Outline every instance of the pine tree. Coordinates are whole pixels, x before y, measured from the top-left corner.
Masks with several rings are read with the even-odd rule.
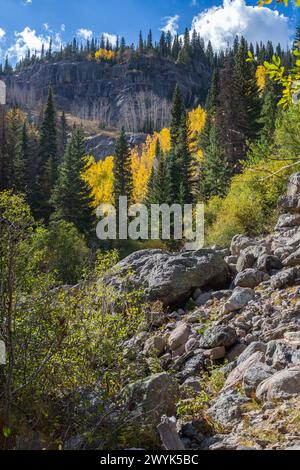
[[[143,53],[144,49],[144,43],[142,33],[142,31],[140,31],[139,36],[139,40],[138,51],[141,55]]]
[[[210,129],[209,138],[209,144],[206,146],[201,170],[200,191],[200,195],[203,200],[207,200],[213,196],[217,195],[223,197],[226,193],[230,179],[230,176],[225,153],[222,149],[220,142],[218,130],[215,124],[213,124]]]
[[[54,185],[57,177],[58,163],[57,137],[56,116],[51,88],[49,88],[47,102],[40,133],[39,158],[39,162],[37,171],[36,186],[34,193],[34,208],[37,216],[41,218],[49,219],[52,209],[49,202]]]
[[[296,29],[296,31],[293,44],[293,49],[295,49],[299,51],[300,51],[300,25],[298,25]]]
[[[183,113],[181,120],[179,135],[179,140],[175,150],[177,166],[180,177],[180,196],[179,200],[180,204],[188,204],[192,203],[193,198],[192,194],[192,190],[193,182],[192,182],[194,167],[191,154],[189,148],[188,120],[187,115]]]
[[[156,143],[156,148],[155,152],[156,156],[156,165],[154,164],[148,184],[148,190],[147,203],[148,205],[153,204],[166,204],[169,199],[169,190],[167,182],[167,173],[166,160],[165,156],[161,150],[160,144],[158,139]]]
[[[67,144],[67,138],[68,132],[66,116],[64,111],[63,111],[60,118],[58,133],[58,150],[59,160],[60,162],[65,152]]]
[[[216,118],[216,114],[219,102],[220,84],[220,80],[219,71],[216,67],[213,71],[212,76],[211,85],[207,95],[205,108],[206,112],[206,117],[205,121],[204,128],[200,136],[200,140],[199,145],[205,155],[205,148],[210,144],[210,133],[212,125]]]
[[[254,140],[258,137],[260,128],[259,119],[261,104],[255,74],[255,70],[252,64],[247,62],[248,48],[246,41],[242,38],[235,56],[230,52],[226,55],[224,66],[221,72],[220,83],[219,105],[217,115],[217,125],[220,132],[220,140],[225,152],[233,172],[239,171],[240,166],[240,161],[245,159],[247,155],[249,141]]]
[[[11,111],[5,114],[3,109],[3,113],[1,126],[2,127],[1,131],[2,137],[1,136],[2,144],[1,167],[1,183],[2,189],[6,189],[14,187],[14,164],[16,156],[18,144],[18,138],[20,135],[20,127],[21,125],[19,117],[17,108],[13,107]]]
[[[133,183],[133,179],[131,165],[131,157],[126,135],[124,128],[122,128],[116,147],[114,159],[114,187],[115,207],[118,207],[119,201],[119,196],[127,196],[129,206],[132,201]]]
[[[10,187],[11,178],[11,174],[10,161],[7,154],[6,145],[6,117],[5,110],[4,106],[0,105],[0,192]]]
[[[15,158],[14,161],[14,185],[17,190],[21,192],[26,193],[29,189],[29,146],[26,121],[24,123],[20,132],[19,130],[19,134]]]
[[[87,166],[86,162],[84,148],[84,137],[82,129],[75,128],[67,148],[61,165],[59,169],[59,176],[53,192],[51,201],[55,209],[55,218],[65,220],[74,224],[80,232],[89,235],[93,227],[94,221],[94,212],[92,207],[93,199],[91,189],[87,183],[83,180],[82,175]]]
[[[260,117],[259,122],[261,124],[260,139],[262,143],[268,146],[272,143],[274,134],[276,121],[276,117],[278,112],[278,107],[277,105],[280,98],[280,92],[277,85],[272,80],[267,80],[262,99],[262,105]]]
[[[153,47],[152,32],[153,31],[149,30],[147,41],[147,51],[150,52],[152,51]]]
[[[173,98],[171,117],[170,134],[171,132],[171,144],[173,147],[178,143],[179,139],[179,134],[182,121],[182,117],[185,111],[184,105],[180,89],[178,85],[176,85]]]

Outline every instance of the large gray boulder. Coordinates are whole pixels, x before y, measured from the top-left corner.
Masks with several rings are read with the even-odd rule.
[[[253,365],[246,370],[243,377],[243,386],[245,394],[249,397],[253,397],[258,386],[264,381],[273,375],[275,371],[269,366],[265,364],[261,363],[256,363],[258,364]]]
[[[275,228],[276,231],[279,231],[300,226],[300,214],[282,214],[279,218],[277,224]]]
[[[278,372],[272,376],[261,383],[258,387],[256,391],[256,397],[262,401],[266,400],[287,399],[300,395],[300,367],[297,366],[292,368],[283,370]]]
[[[263,282],[268,280],[269,278],[268,274],[264,272],[257,269],[249,268],[250,269],[246,269],[238,274],[235,279],[235,285],[240,287],[249,288],[253,289]]]
[[[170,375],[165,372],[152,375],[129,385],[128,389],[127,406],[133,417],[138,418],[146,417],[154,423],[159,423],[162,415],[173,416],[176,412],[176,403],[179,393],[179,388],[175,380]]]
[[[236,287],[230,297],[223,306],[222,313],[226,314],[235,311],[239,310],[247,305],[250,301],[254,300],[255,296],[255,293],[253,289],[240,287]]]
[[[242,414],[242,407],[245,403],[249,402],[249,399],[240,395],[236,390],[231,390],[231,389],[223,392],[213,401],[212,406],[208,409],[207,413],[210,418],[215,422],[221,424],[224,428],[229,429],[233,427],[235,423],[239,422],[241,418]]]
[[[297,280],[300,276],[300,269],[296,267],[292,267],[282,271],[271,277],[270,286],[275,289],[282,288],[283,288],[287,286],[294,285]]]
[[[158,300],[162,301],[164,305],[170,305],[187,299],[197,287],[203,288],[208,290],[212,288],[221,289],[227,287],[229,279],[228,267],[224,260],[223,256],[214,250],[206,249],[195,251],[187,251],[179,253],[171,253],[158,249],[152,250],[143,250],[135,252],[117,264],[114,273],[109,275],[107,279],[108,283],[120,289],[143,288],[148,299],[152,301]]]
[[[283,196],[279,198],[278,203],[278,208],[283,212],[295,213],[299,213],[300,211],[300,200],[299,195],[297,196]]]
[[[191,330],[191,329],[190,325],[184,322],[179,322],[178,326],[173,331],[170,336],[168,340],[168,344],[169,344],[171,350],[174,351],[183,346],[187,343]]]
[[[287,267],[291,267],[298,266],[300,265],[300,248],[294,252],[287,257],[287,258],[283,260],[283,265]]]
[[[300,172],[296,173],[295,173],[290,176],[288,182],[287,195],[289,196],[293,196],[300,195]]]
[[[231,242],[231,245],[230,250],[232,255],[236,256],[240,256],[241,252],[247,248],[255,245],[255,241],[252,239],[244,235],[239,234],[234,236]]]
[[[223,346],[226,348],[228,348],[237,342],[237,335],[235,329],[229,326],[223,325],[214,325],[206,330],[200,340],[199,344],[200,348],[207,349],[211,349]]]

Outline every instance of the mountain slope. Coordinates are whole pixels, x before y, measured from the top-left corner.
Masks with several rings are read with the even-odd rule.
[[[40,109],[45,100],[49,86],[53,88],[57,108],[83,120],[93,120],[98,121],[100,126],[118,128],[125,127],[126,131],[133,132],[148,131],[152,129],[159,129],[168,125],[170,120],[171,100],[176,83],[179,84],[188,107],[193,107],[204,101],[209,84],[210,76],[209,67],[201,62],[176,63],[172,60],[147,55],[136,58],[132,58],[121,64],[98,63],[91,61],[36,64],[6,78],[8,90],[8,104],[14,104],[29,112],[36,111]]]

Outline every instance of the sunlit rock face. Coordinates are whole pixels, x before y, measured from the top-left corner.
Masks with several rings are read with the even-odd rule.
[[[45,101],[50,84],[54,92],[57,108],[85,120],[95,120],[99,122],[99,126],[118,128],[124,126],[127,132],[149,132],[149,129],[159,129],[169,125],[172,95],[177,82],[180,87],[187,106],[192,107],[204,102],[209,85],[210,73],[209,67],[201,62],[190,62],[186,64],[177,64],[172,60],[146,56],[145,57],[133,58],[122,64],[96,63],[91,61],[73,62],[62,62],[50,64],[37,64],[7,78],[8,98],[8,103],[17,105],[21,108],[30,112],[41,107]]]

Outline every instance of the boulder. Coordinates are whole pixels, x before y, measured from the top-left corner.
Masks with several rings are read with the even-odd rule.
[[[235,285],[241,287],[249,288],[253,289],[254,288],[263,282],[268,280],[269,276],[264,272],[257,269],[246,269],[238,274],[235,279]]]
[[[250,366],[245,372],[243,376],[243,386],[246,396],[251,397],[255,395],[256,390],[260,383],[261,383],[270,377],[274,374],[274,370],[269,366],[265,364],[261,363],[257,363],[257,364]]]
[[[214,421],[220,424],[226,428],[230,428],[241,419],[242,413],[242,405],[250,401],[249,399],[240,395],[236,390],[227,390],[219,395],[213,402],[212,406],[208,409],[207,413],[210,418]]]
[[[161,417],[165,414],[169,416],[175,415],[176,411],[176,403],[179,393],[179,388],[175,380],[170,375],[165,372],[152,375],[129,385],[127,397],[127,406],[133,417],[145,419],[146,416],[154,425],[159,423]]]
[[[291,267],[300,266],[300,247],[299,249],[295,251],[286,258],[283,261],[283,265],[286,267]]]
[[[197,298],[195,302],[197,305],[198,306],[202,306],[206,304],[211,298],[211,294],[210,292],[206,292],[201,294],[197,297]]]
[[[258,387],[256,391],[256,396],[260,401],[282,399],[288,399],[300,395],[300,366],[282,370],[278,372],[272,376],[261,383]]]
[[[156,335],[146,340],[144,348],[144,354],[147,355],[155,354],[157,357],[161,356],[165,349],[167,342],[165,338],[159,335]]]
[[[231,362],[238,358],[245,350],[247,347],[246,345],[241,343],[237,343],[229,349],[226,355],[226,357],[227,361]]]
[[[244,271],[245,269],[252,268],[256,260],[256,259],[253,253],[246,252],[242,252],[239,257],[237,262],[236,267],[237,271],[240,272]]]
[[[226,314],[234,311],[239,310],[244,307],[252,300],[254,300],[255,296],[255,292],[252,289],[248,288],[239,287],[235,288],[232,294],[225,304],[223,308],[222,313]]]
[[[142,250],[133,253],[116,265],[114,272],[108,275],[106,282],[121,290],[129,290],[133,288],[139,289],[143,289],[147,298],[152,301],[159,300],[165,305],[171,305],[188,299],[197,288],[217,289],[226,288],[228,284],[229,278],[228,267],[221,254],[213,250],[207,249],[195,251],[187,251],[179,253],[171,253],[158,249],[152,250]]]
[[[282,288],[287,286],[294,285],[296,280],[300,277],[300,269],[295,267],[293,267],[280,272],[271,277],[270,284],[273,289],[275,289]]]
[[[279,198],[278,203],[278,207],[282,212],[295,213],[299,213],[300,211],[300,200],[299,195],[294,195],[296,196],[283,196]]]
[[[237,340],[237,335],[235,329],[229,326],[221,325],[214,325],[206,330],[200,340],[199,344],[200,348],[207,349],[211,349],[224,346],[222,347],[228,348],[234,344]]]
[[[187,379],[185,381],[182,385],[183,387],[187,387],[192,389],[193,390],[198,393],[199,392],[201,391],[201,377],[199,376],[195,376],[197,377],[190,377]]]
[[[300,226],[300,214],[284,214],[279,217],[275,230],[278,231],[284,230],[289,228],[298,227]]]
[[[185,346],[191,331],[191,329],[190,325],[184,322],[180,322],[177,327],[173,331],[169,337],[168,341],[168,345],[169,345],[172,351],[174,351],[183,346]]]
[[[254,353],[259,352],[265,353],[267,346],[264,342],[254,341],[242,352],[237,361],[238,366],[239,365],[249,359]]]
[[[241,252],[241,251],[250,246],[251,246],[255,245],[255,241],[252,239],[246,236],[242,235],[237,235],[233,237],[231,244],[230,250],[232,255],[235,256],[239,256]]]
[[[199,344],[199,340],[198,339],[194,337],[190,337],[186,343],[185,346],[185,352],[188,353],[197,349]]]
[[[231,256],[228,256],[224,258],[227,264],[236,264],[238,260],[238,256],[234,255],[229,255]]]
[[[257,261],[257,269],[261,271],[265,271],[265,272],[269,273],[273,270],[278,270],[282,269],[283,265],[280,259],[277,256],[265,254],[259,257]]]
[[[300,352],[295,349],[289,344],[282,340],[272,340],[267,344],[266,355],[266,363],[271,366],[276,370],[280,370],[291,366],[300,364]]]
[[[224,385],[223,391],[224,390],[226,390],[230,388],[234,387],[240,383],[243,379],[245,372],[251,367],[264,362],[264,353],[258,351],[253,354],[246,360],[238,365],[228,376]]]
[[[212,349],[206,350],[204,352],[204,356],[212,360],[213,361],[219,360],[224,358],[226,353],[226,350],[224,346],[220,346]]]
[[[185,362],[183,370],[180,371],[176,376],[177,378],[183,382],[187,379],[191,377],[193,377],[197,375],[203,370],[205,362],[205,357],[202,351],[196,352],[198,351],[194,351],[194,356],[190,358]]]
[[[287,195],[289,196],[293,196],[300,195],[300,172],[296,173],[295,173],[290,176],[288,182]]]
[[[294,248],[291,246],[278,246],[274,251],[274,255],[278,258],[279,258],[281,262],[291,254],[294,252]]]

